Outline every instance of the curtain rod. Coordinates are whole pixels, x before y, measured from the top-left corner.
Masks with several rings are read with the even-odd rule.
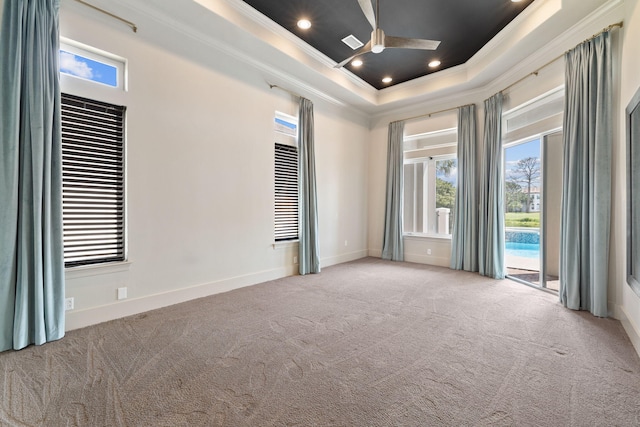
[[[292,95],[293,96],[300,98],[304,98],[302,96],[294,92],[282,87],[275,84],[272,84],[268,82],[266,83],[269,85],[270,89],[272,89],[276,88],[286,92]]]
[[[111,17],[124,23],[131,27],[131,28],[135,34],[137,31],[137,27],[134,23],[124,19],[118,16],[100,8],[88,3],[83,0],[74,0],[77,2],[93,9]]]
[[[529,77],[533,75],[537,76],[541,70],[545,68],[564,56],[573,49],[569,49],[562,54],[554,58],[540,67],[534,71],[526,75],[514,82],[509,85],[500,91],[502,92],[506,91]],[[594,39],[594,38],[603,33],[611,30],[616,27],[623,28],[623,21],[620,22],[610,25],[594,35],[580,43],[581,44]]]

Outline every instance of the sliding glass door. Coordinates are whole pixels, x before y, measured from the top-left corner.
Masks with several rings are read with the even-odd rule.
[[[545,135],[539,135],[504,146],[505,172],[505,261],[508,277],[538,287],[558,290],[559,229],[562,170],[562,138],[561,131]]]
[[[505,262],[507,273],[510,277],[533,284],[539,284],[540,280],[541,262],[540,237],[542,176],[541,171],[541,138],[534,138],[505,146],[504,152],[505,168]]]

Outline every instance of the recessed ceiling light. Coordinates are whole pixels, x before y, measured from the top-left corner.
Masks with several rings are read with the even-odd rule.
[[[382,80],[383,83],[390,83],[392,80],[392,78],[390,77],[384,77]]]
[[[522,1],[520,0],[510,0],[515,3]]]
[[[433,68],[437,67],[442,63],[438,60],[434,60],[428,63],[429,68],[430,67]]]
[[[297,22],[298,27],[302,29],[308,29],[311,27],[311,23],[309,20],[305,19],[302,19]]]
[[[355,67],[359,67],[363,65],[363,61],[360,59],[356,59],[351,62],[351,65]]]

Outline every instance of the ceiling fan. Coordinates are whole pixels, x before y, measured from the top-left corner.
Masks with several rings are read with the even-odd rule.
[[[386,48],[405,48],[412,49],[435,50],[441,42],[439,41],[389,36],[385,35],[384,31],[378,26],[379,14],[379,0],[376,0],[376,11],[374,12],[371,0],[358,0],[359,5],[373,29],[370,40],[353,55],[340,63],[336,64],[334,68],[340,68],[350,62],[353,58],[369,52],[378,53],[382,52]]]

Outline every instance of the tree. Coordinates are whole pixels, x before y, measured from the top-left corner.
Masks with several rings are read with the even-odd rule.
[[[522,187],[516,181],[510,180],[505,182],[505,202],[506,212],[520,212],[523,204],[527,201],[527,197],[522,191]]]
[[[457,159],[436,160],[436,208],[449,208],[449,230],[446,231],[450,234],[452,231],[455,218],[456,186],[448,180],[442,178],[450,178],[457,167]]]
[[[452,171],[456,166],[457,168],[457,159],[446,159],[444,160],[440,160],[436,161],[436,165],[437,171],[438,173],[442,173],[445,177],[449,177]]]
[[[436,208],[450,208],[449,217],[449,228],[448,233],[451,234],[455,220],[456,198],[456,187],[452,183],[440,178],[436,178]]]
[[[455,186],[451,183],[447,181],[437,177],[436,182],[436,208],[448,208],[453,209],[455,205],[456,194],[456,190]]]
[[[530,212],[531,190],[532,184],[537,182],[540,177],[540,159],[536,157],[528,157],[519,160],[517,164],[510,170],[510,179],[516,182],[526,185],[527,193],[526,213]]]

